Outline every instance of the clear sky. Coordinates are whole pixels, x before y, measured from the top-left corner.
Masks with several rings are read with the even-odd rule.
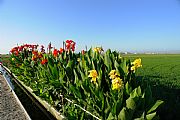
[[[180,0],[0,0],[0,53],[8,53],[10,49],[18,44],[31,43],[44,44],[46,47],[50,41],[56,48],[60,48],[62,45],[62,41],[69,39],[73,39],[77,44],[77,51],[85,48],[85,44],[89,47],[101,46],[105,49],[110,48],[114,50],[125,51],[157,51],[176,50],[180,50]]]

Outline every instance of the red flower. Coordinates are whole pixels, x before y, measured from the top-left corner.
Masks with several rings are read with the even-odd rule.
[[[75,44],[77,43],[73,42],[71,43],[72,45],[72,49],[71,47],[72,51],[75,51]]]
[[[48,61],[47,59],[43,59],[41,62],[42,65],[46,64]]]
[[[38,58],[42,58],[43,56],[41,52],[39,53],[38,54]]]
[[[66,49],[69,50],[71,46],[71,43],[67,42],[66,43]]]
[[[48,46],[49,54],[50,52],[53,47],[51,45],[51,41]]]
[[[64,49],[62,48],[60,48],[60,51],[59,51],[61,55],[64,51]]]
[[[70,40],[66,40],[66,50],[70,50],[74,51],[75,49],[75,45],[76,43],[74,41]]]
[[[25,44],[24,47],[26,49],[31,45]]]
[[[15,51],[14,53],[17,57],[19,55],[19,51]]]
[[[35,55],[33,55],[32,60],[35,61],[37,60],[37,56]]]
[[[43,45],[41,45],[41,53],[45,53],[45,50]]]
[[[25,46],[20,46],[18,47],[19,51],[22,51],[24,47]]]
[[[38,55],[38,51],[34,50],[36,51],[32,51],[32,54],[37,56]]]
[[[81,52],[83,56],[85,53],[85,51],[83,50]]]
[[[18,51],[18,47],[13,47],[15,48],[12,48],[10,52],[13,53],[16,51]]]
[[[59,52],[57,49],[54,49],[53,54],[54,57],[57,57]]]

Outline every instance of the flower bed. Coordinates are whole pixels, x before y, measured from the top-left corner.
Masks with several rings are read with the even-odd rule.
[[[160,100],[155,101],[152,97],[150,86],[146,82],[136,79],[135,72],[138,68],[142,67],[140,57],[132,62],[121,57],[119,53],[115,51],[108,50],[104,52],[101,47],[92,48],[87,51],[83,51],[78,53],[74,53],[75,49],[75,42],[71,40],[67,40],[63,47],[59,50],[54,48],[53,50],[50,43],[46,53],[43,45],[38,51],[38,45],[28,45],[26,44],[21,46],[15,47],[11,50],[11,65],[10,69],[23,83],[31,88],[35,94],[45,100],[57,109],[58,111],[69,119],[120,119],[124,120],[140,118],[143,119],[148,119],[159,118],[156,114],[156,110],[159,105],[164,102]]]

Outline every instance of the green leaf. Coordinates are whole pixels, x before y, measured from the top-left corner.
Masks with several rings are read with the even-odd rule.
[[[73,60],[69,60],[67,65],[66,68],[68,68],[72,69],[73,65]]]
[[[127,75],[128,70],[127,72],[126,60],[124,58],[122,62],[120,65],[122,69],[124,75],[126,73]]]
[[[152,103],[153,99],[152,96],[152,92],[150,87],[149,84],[145,90],[145,98],[146,108],[150,106],[149,105]]]
[[[108,49],[105,54],[104,57],[104,63],[108,69],[108,71],[112,70],[112,63],[110,57],[111,50],[109,49]]]
[[[139,87],[138,85],[137,92],[138,96],[142,96],[141,89],[140,85]]]
[[[73,70],[75,77],[74,84],[76,84],[77,86],[81,86],[80,85],[79,81],[78,76],[75,69]]]
[[[133,120],[144,120],[145,118],[144,119],[145,115],[145,112],[143,112],[140,118],[136,118]]]
[[[156,102],[150,109],[147,113],[148,114],[152,112],[157,109],[157,107],[161,105],[163,102],[164,101],[158,100]]]
[[[156,115],[156,112],[146,115],[146,119],[148,120],[152,120]]]
[[[107,119],[108,120],[114,120],[115,118],[111,112],[110,113]]]
[[[119,66],[120,68],[120,66],[116,60],[114,62],[114,67],[115,67],[118,74],[120,75]]]
[[[133,98],[138,97],[138,95],[136,91],[137,91],[137,88],[136,88],[130,93],[130,97]]]
[[[131,91],[132,93],[132,88],[129,84],[128,81],[125,86],[125,91],[127,95],[130,95]]]
[[[135,110],[136,106],[136,104],[134,100],[132,99],[134,98],[129,97],[126,101],[126,106],[128,109]]]
[[[118,120],[131,120],[127,111],[127,109],[128,108],[124,107],[123,108],[120,112],[118,116]]]
[[[81,92],[75,87],[73,85],[69,84],[69,89],[71,90],[71,94],[72,92],[77,98],[82,99]]]

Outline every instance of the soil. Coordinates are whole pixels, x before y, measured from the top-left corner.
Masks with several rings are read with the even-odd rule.
[[[0,75],[0,120],[28,120],[28,117],[27,119],[26,115],[23,110],[20,106],[18,102],[16,100],[13,94],[6,81],[2,75]]]

